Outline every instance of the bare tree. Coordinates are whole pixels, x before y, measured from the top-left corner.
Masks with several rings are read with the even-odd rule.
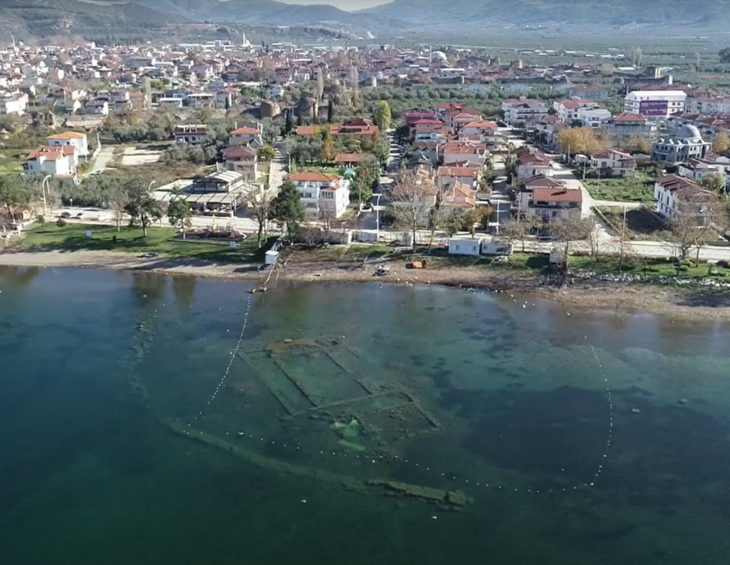
[[[444,218],[444,211],[442,207],[442,194],[441,190],[438,190],[433,208],[429,211],[428,220],[428,225],[430,232],[429,236],[428,253],[430,254],[436,229],[440,227]]]
[[[392,192],[392,199],[393,213],[399,226],[410,231],[412,235],[412,247],[415,251],[417,231],[428,226],[429,213],[434,208],[438,190],[430,179],[421,177],[417,172],[409,171],[400,176],[396,186]]]
[[[332,224],[337,218],[335,214],[335,210],[331,208],[324,208],[319,210],[319,221],[320,219],[323,235],[324,242],[328,242],[332,226]]]
[[[549,232],[555,241],[562,243],[563,247],[564,263],[564,275],[568,275],[568,264],[571,244],[575,241],[584,240],[589,237],[590,233],[594,228],[593,223],[588,219],[568,218],[552,220],[549,225]]]
[[[266,229],[271,210],[271,204],[275,196],[272,190],[264,185],[259,185],[257,189],[251,191],[247,196],[245,200],[247,207],[252,215],[256,220],[258,225],[257,236],[257,246],[261,247],[263,238],[266,234]]]
[[[526,240],[535,226],[535,223],[528,219],[523,217],[516,217],[507,222],[502,230],[505,236],[511,242],[516,240],[521,242],[521,252],[525,253],[525,246]]]
[[[725,214],[716,194],[706,190],[688,189],[676,192],[677,204],[670,220],[670,225],[677,258],[681,261],[686,260],[691,248],[696,247],[696,258],[698,262],[701,249],[707,242],[711,234],[717,226],[725,223]]]

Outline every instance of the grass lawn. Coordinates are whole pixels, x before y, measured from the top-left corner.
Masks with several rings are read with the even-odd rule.
[[[133,228],[123,227],[119,233],[114,226],[69,223],[62,227],[50,222],[35,226],[27,231],[22,239],[14,245],[19,249],[40,251],[51,250],[67,251],[88,250],[102,250],[135,253],[158,253],[170,257],[229,262],[244,262],[261,261],[268,245],[264,244],[261,249],[257,248],[255,237],[251,237],[234,248],[229,247],[228,241],[206,241],[190,240],[184,241],[175,237],[177,230],[171,227],[148,227],[148,237],[143,237],[141,228]],[[92,231],[92,237],[85,236],[87,229]],[[275,238],[271,238],[268,243],[272,243]]]
[[[628,257],[624,259],[623,272],[629,274],[660,277],[661,276],[677,276],[677,270],[674,262],[655,258],[636,258]],[[618,257],[599,257],[597,261],[587,256],[571,256],[569,264],[571,270],[579,270],[592,271],[599,274],[619,274],[619,262]],[[683,267],[679,274],[683,278],[709,278],[710,266],[705,263]],[[713,271],[717,273],[711,277],[723,279],[727,278],[730,282],[730,269],[713,266]]]
[[[594,199],[627,202],[649,202],[653,201],[653,191],[655,179],[643,171],[637,170],[635,178],[603,179],[586,179],[583,183],[586,188]]]

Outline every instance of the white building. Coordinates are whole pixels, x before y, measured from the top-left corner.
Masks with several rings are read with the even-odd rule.
[[[81,157],[88,159],[89,151],[87,135],[83,133],[67,131],[62,133],[49,136],[47,140],[48,145],[52,147],[68,146],[72,146],[76,148],[75,155],[76,165],[78,165],[78,158]]]
[[[31,152],[27,157],[24,166],[24,170],[26,174],[51,175],[55,177],[64,178],[76,179],[76,148],[73,146],[57,146],[53,147],[44,147],[36,151]]]
[[[349,203],[349,180],[342,177],[330,175],[320,172],[301,172],[289,176],[288,180],[292,182],[300,193],[302,205],[306,214],[314,218],[319,218],[325,215],[331,218],[340,218],[345,212]]]
[[[654,198],[657,203],[657,212],[668,218],[673,218],[676,214],[689,212],[701,216],[705,214],[707,209],[707,204],[715,199],[716,195],[693,181],[676,175],[665,175],[656,180],[654,191]]]
[[[16,114],[20,116],[24,114],[27,106],[28,99],[27,95],[23,94],[22,95],[12,96],[8,96],[0,98],[0,114]]]
[[[672,136],[660,137],[653,142],[651,160],[655,162],[675,164],[687,161],[692,158],[701,159],[711,152],[712,145],[710,142],[704,141],[699,131],[695,126],[689,125],[684,125],[678,129],[676,135]]]
[[[173,133],[175,142],[193,145],[198,145],[204,143],[208,136],[208,129],[206,125],[202,124],[188,124],[176,126]]]
[[[581,121],[584,127],[595,128],[602,128],[612,118],[612,114],[607,109],[601,108],[580,108],[577,113],[577,119]]]
[[[504,119],[508,124],[521,123],[547,115],[548,111],[547,106],[541,101],[533,99],[522,98],[520,99],[511,99],[502,103],[502,110],[504,114]]]
[[[633,91],[627,94],[625,98],[624,108],[626,112],[637,114],[649,118],[667,118],[674,114],[680,113],[685,111],[687,96],[685,92],[677,90],[658,90],[656,91]]]

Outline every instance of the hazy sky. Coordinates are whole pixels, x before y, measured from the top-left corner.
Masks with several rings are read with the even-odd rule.
[[[363,9],[374,6],[387,3],[393,0],[278,0],[286,3],[295,4],[328,4],[336,6],[341,9],[346,10],[354,10]]]

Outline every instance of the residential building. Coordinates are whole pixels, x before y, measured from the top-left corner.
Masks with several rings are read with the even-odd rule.
[[[229,142],[231,146],[240,145],[253,145],[258,147],[262,145],[262,136],[263,128],[262,124],[257,122],[256,125],[240,127],[231,131],[229,138]]]
[[[475,166],[482,167],[488,154],[485,143],[457,141],[444,144],[442,149],[443,161],[443,165],[460,164],[466,164],[470,166]]]
[[[476,194],[471,184],[463,183],[455,179],[447,186],[442,189],[441,196],[441,205],[445,210],[454,209],[464,209],[468,210],[473,208],[476,204]]]
[[[505,122],[511,125],[522,123],[547,115],[548,111],[547,107],[543,102],[533,99],[522,98],[518,99],[511,99],[503,102],[502,106]]]
[[[654,134],[656,130],[656,125],[645,117],[636,113],[624,112],[617,115],[605,125],[605,129],[617,144],[628,138],[633,137],[650,139]]]
[[[522,179],[543,175],[549,177],[553,176],[555,169],[554,165],[551,159],[547,157],[544,153],[530,146],[521,146],[516,153],[517,161],[517,177]]]
[[[708,205],[717,199],[717,195],[691,180],[673,174],[663,176],[656,180],[654,191],[654,198],[657,203],[656,207],[657,212],[670,219],[674,218],[681,214],[691,214],[701,218],[708,213]]]
[[[26,94],[19,95],[0,97],[0,114],[16,114],[20,116],[24,115],[27,106],[28,98]]]
[[[321,172],[302,172],[289,175],[288,180],[292,182],[300,193],[302,205],[308,217],[319,218],[325,215],[331,218],[340,218],[345,212],[349,203],[349,181],[343,177],[331,175]]]
[[[32,152],[27,156],[26,161],[23,167],[26,174],[37,174],[42,175],[47,174],[59,178],[76,180],[77,169],[76,162],[76,148],[70,144],[66,146],[48,146]]]
[[[187,125],[177,125],[173,133],[174,138],[177,143],[183,143],[193,145],[199,145],[203,143],[208,136],[208,129],[206,125],[200,124],[191,124]]]
[[[518,196],[519,214],[528,219],[540,219],[544,222],[560,219],[580,219],[582,214],[582,191],[578,188],[568,188],[562,181],[543,175],[538,175],[520,182]]]
[[[652,145],[652,151],[651,160],[655,162],[674,164],[684,162],[692,158],[701,159],[705,157],[711,150],[712,144],[703,140],[699,131],[695,126],[689,125],[685,125],[680,127],[675,135],[657,138]]]
[[[234,146],[223,149],[222,154],[225,164],[226,170],[233,171],[241,174],[244,181],[249,182],[255,182],[258,177],[258,171],[257,166],[258,162],[256,149],[246,146]]]
[[[78,158],[81,157],[88,160],[89,154],[88,139],[85,133],[71,131],[68,131],[53,135],[47,137],[47,144],[52,147],[63,146],[73,146],[75,149],[75,154],[76,164],[78,164]]]
[[[577,119],[581,122],[584,127],[595,128],[593,129],[601,128],[611,119],[612,115],[607,109],[601,108],[580,108],[577,113]]]
[[[683,177],[700,182],[707,177],[715,174],[719,174],[727,178],[730,174],[730,159],[718,156],[714,156],[703,159],[697,159],[693,158],[683,163],[679,164],[678,174]]]
[[[87,113],[91,115],[109,116],[109,104],[107,100],[92,100],[87,102],[84,107]]]
[[[630,178],[635,175],[636,161],[630,154],[614,150],[609,150],[605,152],[591,157],[591,169],[596,172],[601,177],[619,177]]]
[[[553,102],[553,109],[555,110],[560,121],[566,124],[579,119],[579,111],[582,109],[596,109],[601,107],[597,102],[590,100],[578,99],[574,98],[572,99],[567,99],[557,100]]]
[[[493,137],[497,131],[497,124],[493,122],[480,120],[478,121],[471,121],[463,125],[459,131],[459,138],[465,140],[475,140],[485,142]]]
[[[624,107],[625,111],[652,119],[663,118],[667,118],[672,115],[684,112],[687,96],[685,92],[678,90],[637,90],[628,93],[625,98],[624,103]]]
[[[442,189],[453,184],[455,181],[469,186],[473,189],[477,188],[482,168],[477,166],[442,166],[438,168],[436,176],[437,185]]]

